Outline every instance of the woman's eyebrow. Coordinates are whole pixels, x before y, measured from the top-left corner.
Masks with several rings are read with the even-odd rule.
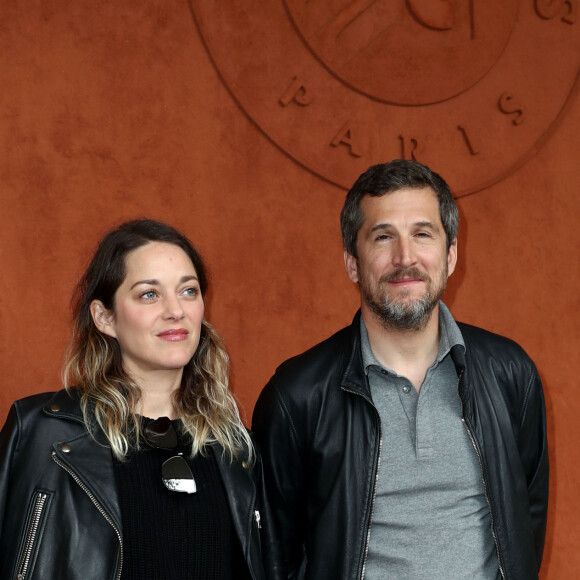
[[[135,282],[130,288],[131,289],[141,284],[156,286],[160,284],[159,280],[155,279],[147,279],[141,280]],[[182,283],[194,280],[198,281],[197,276],[193,275],[184,276],[180,279],[180,283]]]

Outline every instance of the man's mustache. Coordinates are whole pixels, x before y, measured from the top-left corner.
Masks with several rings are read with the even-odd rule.
[[[429,282],[429,278],[427,275],[416,268],[412,267],[413,268],[400,268],[388,274],[382,275],[379,282],[392,282],[400,280],[407,278],[418,279],[424,282]]]

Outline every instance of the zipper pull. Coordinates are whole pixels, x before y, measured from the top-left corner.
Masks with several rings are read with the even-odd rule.
[[[254,515],[257,525],[258,529],[261,529],[261,519],[260,512],[257,510],[254,511]]]

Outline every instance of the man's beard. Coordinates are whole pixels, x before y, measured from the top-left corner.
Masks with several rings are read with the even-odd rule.
[[[401,269],[381,277],[376,287],[371,288],[363,278],[359,279],[361,294],[363,299],[373,313],[377,315],[383,326],[387,329],[414,331],[422,330],[427,324],[435,307],[445,291],[448,275],[446,266],[439,272],[437,287],[432,279],[415,268]],[[426,286],[425,294],[421,297],[410,301],[405,299],[410,292],[401,292],[400,297],[395,300],[383,290],[388,283],[405,277],[423,280]]]

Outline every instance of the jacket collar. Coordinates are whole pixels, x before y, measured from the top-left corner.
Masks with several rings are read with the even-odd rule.
[[[458,392],[460,398],[464,406],[464,416],[471,416],[472,413],[470,391],[470,376],[468,362],[470,359],[470,343],[468,338],[462,330],[462,323],[457,323],[463,336],[465,344],[465,349],[457,347],[453,347],[451,350],[451,356],[456,368],[457,375],[460,377]]]
[[[43,412],[49,416],[69,419],[79,422],[84,422],[83,416],[80,407],[80,391],[76,388],[72,388],[67,391],[64,389],[57,391],[44,407]]]
[[[346,390],[359,394],[372,401],[372,398],[369,383],[364,370],[364,366],[362,354],[360,325],[361,312],[359,308],[349,329],[349,341],[350,354],[342,374],[341,387]],[[465,351],[462,345],[456,345],[452,347],[450,353],[458,375],[462,377],[461,383],[464,388],[467,383],[466,371],[467,367],[466,363],[468,354],[467,351],[469,347],[466,341],[465,347]],[[460,394],[463,394],[464,390],[462,388]],[[458,324],[461,331],[461,323]]]
[[[345,390],[357,393],[363,396],[370,401],[372,398],[369,384],[365,373],[362,355],[361,343],[360,324],[361,312],[360,308],[355,315],[352,323],[349,328],[350,332],[348,336],[350,352],[345,368],[342,374],[341,387]]]
[[[453,346],[450,351],[451,357],[455,365],[458,376],[462,375],[466,369],[466,355],[467,343],[465,349],[458,345]]]
[[[87,494],[92,501],[101,506],[111,519],[117,530],[121,531],[121,518],[119,501],[117,493],[112,454],[104,436],[100,430],[94,429],[99,441],[95,440],[88,431],[85,426],[82,412],[80,408],[80,393],[78,389],[73,388],[68,391],[63,389],[55,393],[42,410],[48,417],[78,423],[80,428],[68,429],[64,438],[54,441],[53,450],[59,464],[63,466]]]

